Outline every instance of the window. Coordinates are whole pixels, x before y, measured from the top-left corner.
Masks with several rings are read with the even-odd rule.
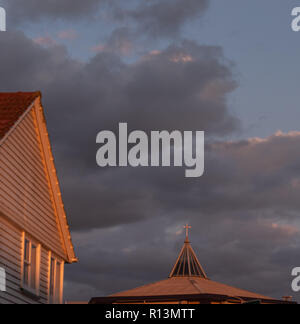
[[[39,294],[39,282],[40,260],[40,246],[28,238],[24,236],[24,240],[23,251],[24,251],[23,258],[23,269],[22,288],[26,291],[38,296]]]
[[[62,302],[63,288],[63,268],[64,264],[53,257],[51,257],[50,260],[50,271],[49,292],[49,300],[50,304],[61,304]]]

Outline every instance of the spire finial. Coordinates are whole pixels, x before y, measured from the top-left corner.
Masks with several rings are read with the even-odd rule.
[[[186,239],[183,246],[178,258],[173,268],[169,278],[178,277],[199,277],[204,279],[208,279],[194,251],[193,250],[189,240],[189,231],[192,227],[187,224],[183,227],[186,231]]]
[[[183,227],[186,229],[186,241],[188,244],[189,240],[189,229],[193,228],[187,224]]]

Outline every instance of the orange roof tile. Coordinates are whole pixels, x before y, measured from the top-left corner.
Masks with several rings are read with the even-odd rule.
[[[16,93],[0,93],[0,140],[5,136],[29,107],[34,100],[38,97],[41,96],[41,92],[18,92]]]

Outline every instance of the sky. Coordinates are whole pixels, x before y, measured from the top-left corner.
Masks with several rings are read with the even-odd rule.
[[[44,107],[66,208],[74,243],[80,263],[66,267],[65,299],[70,300],[86,300],[96,296],[102,296],[166,278],[171,270],[184,240],[183,226],[187,221],[192,225],[191,240],[200,261],[211,279],[278,298],[288,294],[300,299],[291,290],[291,272],[300,258],[299,196],[300,192],[300,154],[297,150],[300,144],[299,109],[299,66],[300,34],[291,30],[291,11],[299,2],[295,0],[238,1],[196,0],[85,0],[0,0],[0,5],[7,10],[7,32],[0,33],[0,91],[42,91]],[[103,129],[116,130],[119,122],[128,122],[130,129],[204,130],[206,134],[206,162],[205,175],[198,179],[184,179],[182,170],[173,168],[134,169],[128,168],[100,169],[96,164],[96,134]]]

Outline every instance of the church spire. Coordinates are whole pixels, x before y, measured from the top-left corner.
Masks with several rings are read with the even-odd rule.
[[[190,243],[189,238],[189,229],[191,229],[191,226],[187,225],[184,227],[186,231],[186,237],[184,245],[176,262],[169,277],[200,277],[206,279],[208,279]]]

